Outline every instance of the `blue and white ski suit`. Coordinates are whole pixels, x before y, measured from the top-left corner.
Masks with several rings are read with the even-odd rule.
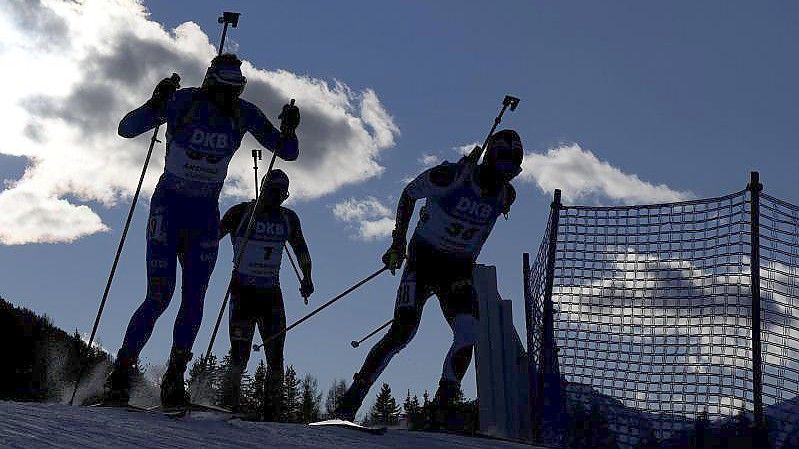
[[[175,289],[177,262],[182,266],[182,301],[173,332],[173,347],[186,351],[191,350],[202,320],[204,297],[217,256],[219,231],[218,200],[232,156],[239,147],[245,133],[250,132],[259,142],[285,160],[295,160],[298,155],[297,137],[283,138],[258,107],[242,99],[231,113],[222,112],[199,88],[184,88],[176,91],[167,102],[164,118],[148,103],[126,115],[119,124],[119,134],[125,138],[135,137],[163,123],[167,124],[166,138],[167,142],[165,169],[152,196],[147,229],[147,296],[131,318],[119,355],[135,361],[152,332],[156,321],[169,305]]]

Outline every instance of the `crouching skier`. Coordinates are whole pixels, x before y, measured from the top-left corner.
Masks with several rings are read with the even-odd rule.
[[[436,410],[431,424],[435,427],[446,427],[454,418],[453,401],[471,360],[478,333],[478,304],[472,283],[475,260],[500,214],[508,212],[515,198],[515,191],[509,181],[520,173],[523,152],[521,140],[515,131],[505,130],[495,133],[489,141],[483,162],[478,166],[479,150],[457,163],[445,162],[424,172],[406,186],[399,201],[392,245],[383,257],[383,261],[392,271],[400,268],[406,253],[406,233],[417,199],[427,198],[408,248],[408,262],[403,272],[395,304],[394,319],[388,332],[370,351],[359,372],[355,373],[353,382],[342,398],[336,416],[352,421],[370,388],[394,356],[409,343],[417,331],[426,300],[433,294],[437,295],[441,309],[453,333],[453,343],[446,356],[434,403]]]
[[[299,122],[299,113],[286,115],[279,132],[257,106],[239,98],[247,82],[240,70],[241,61],[234,54],[222,54],[212,60],[201,87],[180,89],[173,79],[159,81],[150,100],[124,117],[120,122],[118,132],[123,137],[132,138],[166,122],[167,145],[165,167],[152,196],[147,228],[147,291],[145,299],[132,316],[109,378],[105,399],[109,403],[127,403],[140,352],[150,337],[156,321],[166,309],[174,293],[177,262],[182,266],[182,301],[173,330],[173,341],[168,366],[161,383],[161,402],[166,407],[180,407],[185,405],[184,372],[192,356],[191,350],[202,320],[204,296],[217,257],[219,225],[218,200],[231,158],[240,145],[245,132],[250,132],[260,144],[273,151],[284,160],[295,160],[298,155],[298,144],[294,129]]]
[[[236,253],[245,245],[238,269],[232,273],[229,319],[229,333],[231,344],[231,366],[225,392],[226,405],[230,405],[234,412],[240,412],[240,391],[242,376],[248,364],[256,323],[263,341],[286,329],[286,318],[279,276],[284,245],[288,241],[297,256],[302,275],[300,295],[307,298],[314,290],[311,275],[311,259],[297,213],[280,205],[288,197],[289,179],[281,169],[274,169],[261,180],[260,200],[241,203],[228,210],[222,219],[220,238],[229,233]],[[262,412],[265,420],[273,421],[279,418],[281,403],[280,389],[283,377],[283,355],[285,336],[281,335],[270,341],[265,347],[267,361],[266,396]],[[248,240],[244,234],[252,214],[256,224]]]

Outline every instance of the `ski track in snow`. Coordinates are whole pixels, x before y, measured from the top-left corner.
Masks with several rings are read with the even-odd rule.
[[[80,407],[59,404],[0,402],[0,448],[128,448],[280,448],[303,449],[344,448],[393,449],[397,448],[432,449],[456,448],[461,449],[530,449],[531,446],[495,440],[431,433],[390,430],[384,435],[380,436],[339,428],[315,428],[298,424],[244,422],[239,420],[227,421],[214,414],[196,412],[187,418],[175,419],[153,413],[131,412],[124,409]]]

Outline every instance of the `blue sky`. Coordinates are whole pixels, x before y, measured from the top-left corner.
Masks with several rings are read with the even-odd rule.
[[[538,248],[553,188],[562,188],[569,203],[636,203],[718,195],[745,188],[750,170],[759,170],[767,193],[799,204],[794,172],[799,168],[795,142],[799,37],[795,24],[799,8],[794,2],[529,2],[418,1],[396,2],[143,2],[150,15],[141,15],[131,0],[114,0],[116,10],[132,8],[129,14],[106,12],[97,0],[69,11],[61,2],[16,2],[0,7],[3,42],[0,57],[6,67],[30,67],[25,75],[6,74],[0,104],[8,138],[0,146],[0,179],[6,179],[0,202],[0,296],[48,315],[62,328],[89,332],[147,145],[147,136],[127,142],[115,136],[115,124],[126,108],[147,99],[156,80],[180,70],[186,86],[199,82],[210,48],[201,46],[203,34],[216,46],[220,31],[215,19],[223,9],[242,11],[240,27],[229,32],[229,46],[254,67],[245,94],[274,120],[285,97],[296,96],[305,119],[298,132],[306,153],[295,163],[278,164],[293,176],[293,207],[299,213],[314,260],[315,294],[310,305],[319,304],[379,267],[379,259],[387,245],[385,218],[392,216],[403,181],[424,169],[424,161],[458,158],[456,147],[482,141],[505,93],[523,99],[517,111],[506,114],[503,125],[519,130],[528,154],[523,173],[515,182],[519,196],[509,221],[499,221],[479,260],[498,267],[500,294],[513,301],[517,330],[524,332],[520,253]],[[399,277],[383,276],[288,335],[287,362],[316,375],[325,389],[333,378],[351,378],[369,347],[353,350],[348,344],[389,318]],[[419,334],[382,375],[397,393],[434,389],[451,336],[435,304],[428,305]],[[130,315],[144,296],[144,226],[148,202],[140,201],[98,336],[103,346],[116,351]],[[204,351],[226,285],[232,254],[225,240],[206,300],[205,319],[194,353]],[[178,302],[177,295],[142,356],[158,364],[166,358]],[[244,144],[222,211],[252,191],[250,147]],[[289,266],[282,273],[289,323],[306,312]],[[114,105],[85,86],[107,75],[114,77]],[[158,149],[148,178],[154,182],[164,150]],[[215,347],[220,354],[227,349],[228,339],[222,332]],[[127,26],[140,40],[123,40],[119,31]],[[470,396],[475,392],[472,370],[463,386]],[[177,39],[170,32],[181,25],[189,38]],[[127,85],[118,81],[135,72],[142,74]]]

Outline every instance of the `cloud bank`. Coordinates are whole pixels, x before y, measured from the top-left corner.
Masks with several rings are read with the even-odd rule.
[[[573,203],[580,201],[595,201],[600,198],[609,200],[614,203],[631,204],[665,203],[686,200],[692,197],[690,193],[675,190],[664,184],[657,185],[644,181],[634,174],[628,174],[606,162],[601,160],[590,151],[582,148],[577,144],[568,144],[549,149],[545,154],[527,153],[522,164],[523,170],[519,177],[523,181],[534,183],[544,192],[552,192],[556,189],[561,189],[564,202]]]
[[[335,204],[333,208],[333,213],[336,218],[354,229],[356,233],[353,237],[354,238],[366,241],[371,241],[390,236],[395,224],[393,213],[388,207],[384,205],[375,197],[370,196],[362,200],[358,200],[351,198],[339,203]]]
[[[6,183],[5,190],[0,191],[0,245],[67,242],[108,229],[96,212],[98,207],[109,207],[132,196],[149,141],[149,132],[133,140],[116,136],[117,120],[147,99],[157,81],[175,71],[181,75],[183,86],[198,86],[215,49],[205,32],[189,21],[169,31],[150,19],[147,10],[138,0],[8,0],[0,5],[0,64],[7,69],[0,72],[0,84],[14,87],[0,90],[0,119],[4,122],[5,138],[0,145],[0,154],[24,157],[29,162],[22,177]],[[302,151],[297,162],[277,164],[293,178],[292,198],[312,199],[381,174],[384,169],[378,161],[380,152],[392,146],[399,130],[373,90],[355,91],[341,81],[330,82],[277,69],[258,68],[245,60],[242,69],[249,82],[242,97],[260,106],[274,123],[281,106],[293,97],[302,111],[302,123],[298,131]],[[242,197],[252,195],[252,168],[248,148],[259,148],[249,134],[231,165],[224,194]],[[163,169],[163,145],[156,146],[143,189],[143,197],[147,199]]]

